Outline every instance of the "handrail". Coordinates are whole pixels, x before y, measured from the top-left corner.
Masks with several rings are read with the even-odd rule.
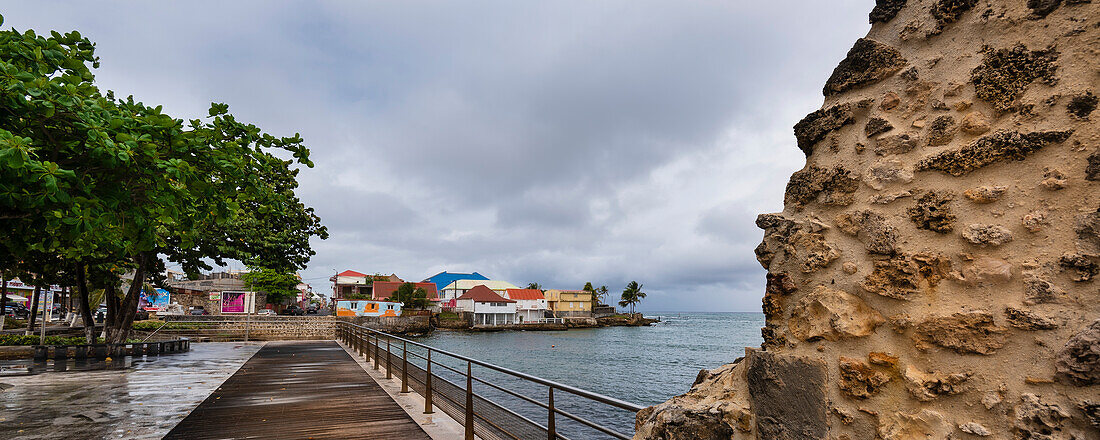
[[[383,332],[345,321],[336,321],[342,324],[358,328],[427,349],[440,353],[484,367],[568,392],[583,397],[623,409],[635,412],[640,411],[645,407],[600,394],[563,384],[550,380],[531,375],[493,364],[443,350]]]

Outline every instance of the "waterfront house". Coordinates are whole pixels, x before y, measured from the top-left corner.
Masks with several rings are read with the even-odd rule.
[[[563,290],[553,289],[545,291],[545,297],[549,308],[553,313],[555,317],[592,317],[593,292],[582,290]]]
[[[494,325],[511,324],[515,322],[516,314],[516,301],[503,297],[485,285],[478,285],[468,290],[456,300],[457,308],[462,311],[474,313],[474,325]]]
[[[367,299],[374,298],[373,293],[373,283],[377,281],[402,282],[404,281],[392,273],[390,276],[378,275],[369,275],[352,270],[346,270],[335,275],[329,279],[333,284],[333,298],[338,299],[344,298],[355,299]]]
[[[507,289],[507,298],[516,301],[517,322],[529,322],[536,321],[545,317],[545,312],[549,309],[546,300],[542,291],[537,289]]]
[[[377,316],[393,317],[401,315],[401,303],[398,302],[361,299],[363,300],[337,300],[336,316]]]
[[[441,297],[445,302],[451,299],[456,299],[477,286],[484,286],[493,291],[498,295],[506,298],[508,289],[519,289],[519,287],[507,281],[491,280],[457,280],[444,287],[441,293]]]
[[[393,296],[404,282],[379,281],[375,281],[373,285],[373,299],[378,300],[386,300]],[[435,284],[430,282],[420,282],[414,283],[415,288],[421,288],[425,290],[426,296],[430,303],[427,309],[437,313],[441,310],[440,303],[441,301],[436,290]]]
[[[444,271],[423,280],[423,282],[430,282],[436,284],[436,291],[442,291],[446,286],[455,281],[462,280],[488,280],[490,279],[477,272],[469,273],[453,273]]]

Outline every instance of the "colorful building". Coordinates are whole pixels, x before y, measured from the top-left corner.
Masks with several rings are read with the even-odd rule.
[[[548,305],[546,300],[542,291],[537,289],[507,289],[507,298],[516,301],[516,316],[518,322],[526,322],[537,321],[545,317],[545,313],[548,309]]]
[[[493,291],[500,296],[507,296],[507,289],[519,289],[519,287],[507,281],[491,280],[457,280],[444,287],[441,293],[441,297],[447,306],[446,302],[451,299],[457,299],[476,286],[484,286]]]
[[[337,300],[336,316],[377,316],[395,317],[401,315],[401,303],[397,302],[376,300]]]
[[[375,281],[373,287],[373,294],[372,298],[376,300],[384,300],[390,298],[404,282],[380,281]],[[428,300],[439,300],[436,285],[430,282],[419,282],[414,284],[415,288],[421,288],[426,290]]]
[[[329,279],[333,284],[333,298],[338,299],[353,297],[369,299],[374,298],[373,293],[373,283],[378,281],[401,282],[404,281],[394,274],[388,276],[380,275],[369,275],[352,270],[346,270],[335,275]]]
[[[490,288],[483,285],[477,285],[467,291],[455,301],[459,310],[474,313],[474,325],[498,325],[515,323],[516,315],[516,301],[502,297]]]
[[[476,272],[470,273],[452,273],[444,271],[427,278],[422,282],[430,282],[436,285],[436,291],[442,291],[444,287],[455,281],[462,280],[488,280],[490,279]]]
[[[549,308],[556,317],[592,317],[593,292],[582,290],[562,290],[553,289],[545,291],[545,297]]]

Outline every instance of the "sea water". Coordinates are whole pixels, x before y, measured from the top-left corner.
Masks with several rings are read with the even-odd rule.
[[[660,317],[662,322],[646,327],[613,327],[559,331],[513,331],[489,332],[437,331],[419,341],[438,348],[522,372],[644,406],[656,404],[688,391],[701,369],[713,369],[743,356],[745,347],[755,347],[761,344],[760,329],[764,323],[763,314],[746,312],[708,313],[646,312],[647,317]],[[555,392],[555,401],[562,409],[623,432],[633,432],[633,413],[598,405]],[[479,386],[475,381],[475,391],[510,408],[518,408],[523,415],[545,425],[545,411],[486,386]],[[475,376],[484,377],[542,402],[546,401],[546,390],[475,368]],[[558,421],[562,433],[573,438],[599,438],[591,431],[569,423]],[[464,364],[453,366],[465,369]]]

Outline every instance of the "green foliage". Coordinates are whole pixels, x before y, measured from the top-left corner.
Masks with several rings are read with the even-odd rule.
[[[258,291],[262,291],[266,293],[268,303],[275,304],[281,304],[290,299],[296,298],[299,293],[297,286],[300,282],[297,276],[293,273],[288,273],[273,269],[255,269],[242,275],[242,279],[250,290]]]
[[[634,314],[634,309],[636,304],[646,297],[646,293],[642,292],[642,284],[640,284],[635,281],[631,281],[627,285],[623,292],[622,291],[621,299],[618,304],[623,307],[630,306],[630,313]]]
[[[36,335],[0,335],[0,346],[21,346],[40,345],[40,336]],[[78,345],[85,344],[87,340],[83,337],[47,336],[44,340],[44,345]],[[103,338],[99,338],[96,343],[104,343]]]
[[[540,284],[536,282],[531,282],[533,283],[529,283],[526,287],[528,289],[541,290],[539,291],[543,290],[541,284]]]
[[[284,275],[304,266],[314,253],[308,241],[312,237],[328,238],[314,211],[296,197],[298,166],[313,167],[301,136],[275,137],[230,115],[226,104],[212,103],[206,118],[185,121],[165,114],[160,106],[148,106],[129,97],[121,99],[96,87],[92,70],[100,65],[93,43],[78,32],[41,34],[12,30],[0,31],[0,156],[0,247],[0,264],[6,275],[43,283],[86,284],[105,290],[109,308],[108,329],[124,332],[111,340],[123,340],[136,306],[138,288],[122,293],[120,275],[136,268],[139,287],[148,273],[160,273],[165,259],[179,264],[188,274],[211,269],[208,260],[221,264],[232,258]],[[33,274],[52,274],[50,280]],[[275,289],[276,298],[286,291]]]
[[[407,282],[400,285],[396,291],[388,299],[388,300],[402,303],[402,309],[425,309],[431,304],[427,296],[427,292],[422,288],[416,287],[414,283]]]
[[[460,319],[460,317],[457,313],[453,312],[442,312],[438,314],[438,318],[441,320],[456,320]]]

